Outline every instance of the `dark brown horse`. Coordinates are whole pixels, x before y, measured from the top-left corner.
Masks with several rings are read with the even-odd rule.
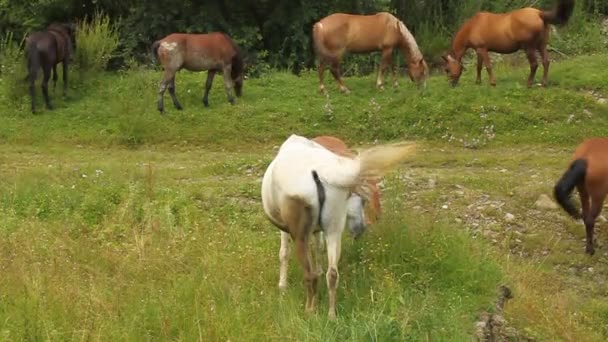
[[[46,31],[35,32],[29,35],[26,39],[25,45],[28,73],[26,80],[29,81],[29,90],[31,98],[31,110],[35,113],[35,83],[39,69],[43,69],[43,80],[41,86],[46,105],[48,109],[53,109],[48,93],[48,81],[53,71],[53,91],[55,90],[58,77],[57,74],[57,64],[62,63],[63,67],[63,95],[66,96],[68,84],[68,64],[72,60],[76,42],[75,39],[75,25],[62,23],[54,23],[49,25]]]
[[[313,40],[316,53],[319,63],[319,72],[320,91],[325,93],[324,76],[325,67],[329,64],[331,72],[339,86],[340,90],[345,93],[350,92],[344,84],[341,77],[339,65],[344,54],[348,52],[357,53],[370,53],[376,51],[382,51],[382,59],[380,64],[376,83],[377,87],[382,88],[384,83],[383,72],[388,66],[392,71],[394,85],[397,85],[396,75],[392,65],[392,52],[394,48],[399,48],[408,60],[408,74],[411,80],[420,86],[424,84],[428,74],[428,67],[413,36],[404,24],[392,14],[385,12],[381,12],[373,15],[355,15],[340,13],[331,14],[313,25]]]
[[[608,192],[608,138],[593,138],[585,141],[578,146],[573,156],[568,169],[554,187],[554,196],[563,209],[571,216],[576,219],[582,218],[586,229],[586,252],[592,256],[594,253],[593,238],[595,222],[601,211],[605,199]],[[570,196],[576,186],[580,197],[582,208],[582,215],[571,201]]]
[[[480,12],[465,22],[454,37],[450,53],[443,57],[445,64],[445,70],[452,85],[457,84],[463,70],[462,57],[469,48],[475,49],[477,56],[477,84],[481,83],[481,76],[482,64],[485,65],[492,86],[496,86],[496,80],[493,73],[488,52],[494,52],[504,54],[509,54],[523,49],[526,53],[530,66],[530,72],[527,83],[528,87],[532,86],[538,65],[536,51],[540,53],[544,69],[542,85],[546,86],[547,82],[549,65],[549,56],[547,50],[547,45],[549,37],[549,24],[562,25],[567,23],[572,14],[574,6],[574,0],[559,0],[557,5],[552,11],[545,11],[534,8],[524,8],[505,13]]]
[[[239,48],[236,44],[227,34],[216,32],[205,34],[193,34],[175,33],[153,43],[152,50],[164,69],[164,74],[159,86],[158,99],[158,109],[162,114],[164,110],[164,92],[168,87],[174,106],[179,110],[183,109],[177,98],[175,92],[175,75],[179,70],[184,69],[191,71],[208,71],[203,102],[207,108],[208,104],[208,96],[216,72],[223,72],[225,88],[229,103],[234,104],[235,100],[232,91],[233,87],[237,97],[241,97],[244,74],[244,68],[242,56]]]

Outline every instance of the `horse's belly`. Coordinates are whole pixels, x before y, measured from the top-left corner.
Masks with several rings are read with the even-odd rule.
[[[215,69],[222,69],[222,65],[212,58],[206,57],[198,57],[189,60],[184,63],[184,67],[189,70],[196,71],[201,71]]]

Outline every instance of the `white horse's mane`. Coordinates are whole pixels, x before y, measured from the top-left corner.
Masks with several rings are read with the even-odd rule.
[[[395,17],[393,17],[396,22],[397,27],[399,31],[402,35],[409,49],[410,53],[410,58],[414,61],[419,61],[423,59],[423,56],[415,39],[409,30],[404,23]]]

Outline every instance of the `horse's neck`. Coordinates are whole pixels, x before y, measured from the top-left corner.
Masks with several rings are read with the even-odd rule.
[[[452,44],[451,50],[454,58],[460,60],[464,55],[468,47],[468,38],[470,30],[470,23],[466,23],[457,33],[454,38]]]
[[[408,57],[409,62],[417,62],[423,59],[422,54],[413,36],[404,24],[400,20],[398,24],[400,33],[402,37],[401,47],[403,51]]]

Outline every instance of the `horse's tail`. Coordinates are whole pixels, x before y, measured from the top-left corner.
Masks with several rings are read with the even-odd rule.
[[[545,23],[557,25],[565,25],[569,20],[573,12],[574,8],[575,0],[560,0],[557,4],[553,9],[549,11],[545,11],[541,12],[541,16]]]
[[[37,73],[41,66],[40,56],[40,52],[37,46],[37,41],[33,40],[26,43],[25,52],[28,73],[24,81],[28,81],[33,84],[37,77]]]
[[[158,52],[161,42],[161,40],[156,40],[158,41],[153,42],[151,46],[151,51],[155,61],[159,62]]]
[[[577,159],[571,163],[569,168],[563,175],[554,187],[554,197],[563,209],[571,216],[576,219],[581,217],[581,216],[578,210],[574,205],[570,197],[574,187],[584,181],[587,169],[587,161],[583,159]]]
[[[325,48],[324,43],[323,30],[324,30],[322,22],[318,22],[313,25],[313,33],[312,31],[313,43],[314,49],[318,58],[323,59],[331,58],[331,53]]]

